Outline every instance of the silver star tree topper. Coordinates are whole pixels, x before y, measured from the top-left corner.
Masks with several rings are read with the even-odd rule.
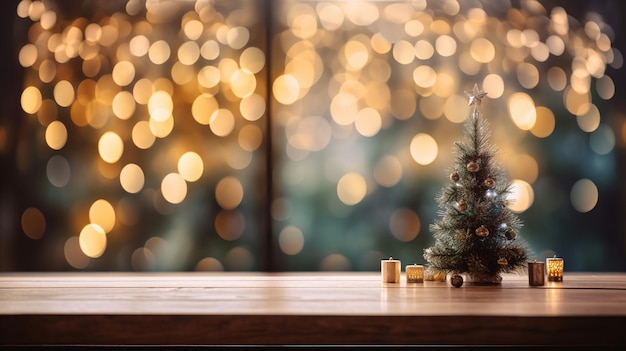
[[[465,93],[469,98],[469,104],[467,105],[474,105],[481,106],[482,100],[487,94],[484,90],[480,89],[479,88],[477,84],[475,84],[472,91],[466,91]]]

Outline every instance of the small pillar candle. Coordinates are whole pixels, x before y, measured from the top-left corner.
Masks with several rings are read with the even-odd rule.
[[[381,268],[382,278],[383,282],[388,283],[399,283],[401,274],[401,262],[390,257],[388,260],[381,260]]]
[[[423,265],[420,265],[415,264],[411,265],[407,265],[405,268],[406,276],[407,283],[423,283],[424,277],[424,269]]]
[[[548,281],[559,282],[563,281],[564,262],[562,258],[552,257],[554,258],[546,258],[546,268],[548,277]]]
[[[529,286],[543,286],[545,282],[545,266],[543,262],[532,261],[534,262],[528,262],[528,270]]]
[[[431,268],[432,267],[426,267],[424,271],[424,279],[425,281],[429,281],[446,282],[447,278],[447,272],[443,271],[437,271]]]

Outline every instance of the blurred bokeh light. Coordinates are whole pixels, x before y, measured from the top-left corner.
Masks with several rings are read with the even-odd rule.
[[[15,210],[21,221],[2,230],[21,231],[33,244],[24,244],[21,237],[10,237],[1,244],[17,248],[1,258],[4,270],[54,270],[77,269],[104,270],[247,270],[263,268],[258,228],[264,226],[265,178],[267,107],[266,22],[264,7],[256,1],[60,1],[23,1],[14,2],[10,18],[17,39],[15,54],[23,75],[18,78],[20,91],[19,107],[23,114],[18,123],[2,124],[2,130],[21,130],[15,140],[14,163],[2,166],[16,170],[11,184],[3,184],[3,201],[12,204],[2,212],[7,221]],[[6,65],[5,70],[17,69]]]
[[[168,0],[90,1],[18,0],[5,5],[3,31],[12,39],[10,55],[1,62],[7,77],[0,120],[0,153],[3,172],[0,187],[0,270],[135,270],[139,271],[222,270],[379,270],[379,260],[391,256],[407,262],[422,262],[422,250],[433,243],[428,227],[437,215],[435,197],[447,180],[453,159],[451,143],[462,138],[462,125],[469,113],[465,92],[477,83],[488,93],[481,110],[490,123],[492,141],[511,181],[510,207],[525,222],[519,238],[528,242],[537,260],[556,254],[566,259],[568,271],[626,270],[626,226],[622,215],[625,199],[623,182],[626,121],[619,95],[623,73],[621,17],[624,7],[619,0],[565,1],[484,1],[478,0],[342,1]]]
[[[619,103],[615,103],[616,81],[623,64],[622,52],[614,45],[619,33],[604,18],[617,19],[610,11],[620,12],[615,1],[576,2],[532,1],[414,1],[281,1],[275,10],[272,60],[274,112],[271,116],[276,178],[274,225],[276,232],[297,233],[305,238],[302,250],[296,256],[282,247],[287,269],[335,269],[378,270],[379,259],[392,256],[408,262],[422,262],[422,252],[433,240],[427,228],[438,212],[432,200],[445,183],[453,159],[451,144],[462,137],[462,124],[470,113],[464,93],[477,83],[488,92],[482,111],[492,126],[491,142],[499,148],[499,157],[511,179],[510,206],[525,223],[521,237],[530,244],[534,257],[540,260],[555,253],[568,257],[568,270],[618,270],[626,268],[624,222],[618,218],[623,205],[619,160],[625,139],[618,140],[625,120]]]

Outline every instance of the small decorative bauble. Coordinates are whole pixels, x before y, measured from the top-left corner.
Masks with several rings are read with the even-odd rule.
[[[508,265],[508,260],[505,258],[502,258],[498,259],[497,263],[500,265],[504,266]]]
[[[467,169],[468,171],[473,173],[478,172],[480,168],[479,164],[472,160],[467,165]]]
[[[481,237],[487,237],[489,234],[489,230],[483,225],[482,225],[475,230],[475,234]]]
[[[457,205],[457,209],[460,211],[463,211],[467,210],[467,203],[466,205],[465,201],[461,200],[462,201],[459,201]]]
[[[494,187],[495,185],[495,180],[490,176],[488,176],[484,181],[484,185],[488,188],[490,189]]]
[[[461,287],[463,283],[463,279],[462,276],[458,275],[454,274],[456,275],[452,275],[450,279],[450,283],[455,287],[459,288]]]
[[[518,235],[517,231],[513,229],[509,229],[505,234],[507,239],[511,240],[515,240],[518,236]]]
[[[460,177],[458,173],[455,172],[450,174],[450,180],[455,183],[459,181],[460,179]]]

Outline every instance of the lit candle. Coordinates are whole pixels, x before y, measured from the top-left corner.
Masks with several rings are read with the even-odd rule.
[[[381,260],[381,268],[382,278],[383,282],[388,283],[397,283],[400,281],[401,269],[401,262],[390,257],[388,260]]]
[[[528,268],[529,286],[543,286],[544,284],[545,270],[545,266],[543,262],[532,261],[534,262],[528,262]]]
[[[405,268],[407,283],[423,283],[424,277],[424,269],[423,265],[420,265],[414,264],[412,265],[407,265]]]
[[[564,262],[562,258],[552,257],[554,258],[546,258],[546,266],[548,278],[548,281],[559,282],[563,281]]]

